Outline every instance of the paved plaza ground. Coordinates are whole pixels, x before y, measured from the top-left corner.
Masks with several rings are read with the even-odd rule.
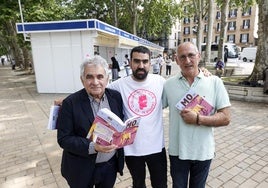
[[[35,76],[26,74],[21,71],[12,71],[10,66],[4,66],[0,68],[0,177],[0,188],[22,188],[27,187],[42,188],[64,188],[68,187],[60,172],[61,155],[62,151],[59,147],[56,141],[56,131],[46,130],[50,107],[55,99],[64,97],[68,94],[39,94],[36,89]],[[233,188],[237,187],[244,188],[268,188],[268,104],[243,102],[232,100],[231,114],[232,114],[231,124],[227,127],[215,128],[216,148],[216,156],[213,161],[207,183],[207,188]],[[131,187],[131,177],[126,167],[124,171],[124,176],[118,176],[115,187],[120,188]],[[166,144],[168,141],[168,110],[164,110],[164,121]],[[168,170],[168,179],[169,187],[171,188],[171,178]],[[147,186],[151,188],[148,176],[147,181]]]

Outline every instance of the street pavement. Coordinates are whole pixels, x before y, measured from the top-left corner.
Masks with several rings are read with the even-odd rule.
[[[13,71],[10,66],[0,66],[0,176],[0,188],[23,188],[28,187],[41,188],[64,188],[68,187],[60,172],[60,167],[62,150],[58,145],[56,139],[56,131],[47,130],[49,111],[54,99],[63,98],[68,94],[39,94],[36,87],[35,76],[19,70]],[[268,104],[243,102],[232,100],[231,114],[232,114],[231,122],[229,126],[215,129],[216,147],[216,155],[211,167],[206,187],[211,188],[216,188],[220,187],[225,188],[268,188]],[[118,188],[127,188],[131,187],[131,177],[126,167],[123,176],[118,176],[115,187]],[[166,145],[168,141],[168,110],[164,109],[164,119]],[[168,168],[168,187],[172,187],[170,174]],[[146,180],[148,188],[150,186],[149,174]]]

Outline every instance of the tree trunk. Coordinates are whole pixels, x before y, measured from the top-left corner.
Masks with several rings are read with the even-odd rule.
[[[215,8],[214,4],[214,0],[209,0],[209,10],[208,14],[209,18],[208,19],[208,27],[207,38],[206,45],[205,60],[204,58],[205,66],[208,62],[212,61],[210,60],[211,54],[211,47],[212,39],[212,35],[214,20],[214,6]]]
[[[114,21],[114,26],[117,27],[118,27],[118,23],[117,10],[117,5],[116,0],[113,0],[114,11],[113,9],[114,13],[113,11]]]
[[[198,1],[193,1],[194,6],[197,14],[196,13],[197,17],[197,28],[196,37],[197,35],[196,44],[198,49],[201,53],[201,49],[202,37],[203,35],[202,34],[204,26],[204,24],[202,18],[203,17],[202,12],[203,14],[201,7],[201,2],[200,0]]]
[[[258,36],[258,45],[255,63],[252,74],[250,76],[248,80],[252,83],[255,83],[260,80],[263,80],[264,76],[264,71],[268,66],[268,32],[267,28],[268,22],[268,1],[266,0],[259,0],[258,3],[259,11]],[[267,74],[266,77],[268,76]]]
[[[227,16],[229,9],[229,4],[230,0],[224,0],[222,4],[221,11],[221,17],[220,34],[219,44],[218,47],[219,45],[218,52],[218,57],[222,57],[220,58],[224,59],[224,52],[223,54],[224,50],[224,46],[223,45],[226,40],[226,36],[227,22]]]
[[[23,59],[24,60],[22,52],[19,46],[17,38],[17,34],[15,30],[15,25],[11,20],[7,20],[5,26],[6,24],[6,31],[8,32],[9,38],[9,42],[12,58],[15,60],[16,66],[21,66],[19,67],[24,68],[23,63],[24,63]]]
[[[203,0],[199,0],[197,1],[193,0],[192,2],[193,2],[195,9],[197,17],[198,22],[197,25],[197,39],[196,44],[198,49],[201,54],[202,52],[202,51],[201,47],[203,35],[204,29],[204,4]],[[205,64],[204,60],[201,60],[199,64],[202,68],[203,66],[204,68]]]
[[[137,35],[137,31],[136,27],[137,29],[137,24],[138,16],[137,9],[140,2],[140,0],[133,0],[132,5],[131,17],[132,27],[132,33],[135,35]]]
[[[29,68],[30,59],[29,52],[29,51],[25,45],[22,49],[22,51],[24,59],[24,64],[23,65],[26,70]]]

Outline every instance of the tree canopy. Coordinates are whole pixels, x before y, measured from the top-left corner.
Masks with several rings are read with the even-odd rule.
[[[63,20],[86,19],[95,18],[134,34],[152,41],[157,41],[164,35],[170,34],[171,27],[177,20],[185,17],[189,17],[197,16],[198,20],[197,31],[197,44],[201,44],[201,34],[198,30],[202,31],[202,24],[209,11],[209,0],[182,0],[179,2],[175,0],[94,0],[90,1],[86,0],[20,0],[16,1],[12,0],[0,0],[0,51],[1,55],[7,54],[13,57],[19,65],[23,65],[27,68],[27,62],[32,60],[29,56],[30,43],[24,40],[23,36],[16,33],[15,23],[22,22],[33,22],[48,21]],[[267,29],[262,28],[267,25],[267,14],[264,10],[268,5],[267,0],[216,0],[218,6],[221,7],[228,3],[227,7],[238,7],[247,8],[257,2],[260,10],[259,19],[260,17],[258,36],[259,34],[259,41],[266,41],[267,33]],[[262,45],[258,49],[255,67],[250,79],[258,79],[256,75],[262,75],[261,73],[267,66],[267,44],[260,42],[259,45]],[[21,4],[21,11],[23,16],[23,20],[20,15],[19,1]],[[226,40],[224,33],[224,29],[221,29],[223,35],[222,40]],[[222,28],[225,28],[226,23],[222,23]]]

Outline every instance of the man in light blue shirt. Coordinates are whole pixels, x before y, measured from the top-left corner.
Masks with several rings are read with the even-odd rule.
[[[189,182],[189,188],[200,188],[205,187],[206,181],[209,171],[210,165],[215,153],[215,145],[213,131],[213,127],[226,126],[230,123],[230,116],[229,107],[231,106],[228,94],[221,79],[216,76],[205,77],[198,67],[198,64],[200,60],[200,54],[196,46],[190,42],[185,42],[178,46],[176,63],[180,66],[181,72],[166,81],[163,92],[163,106],[164,108],[169,106],[169,151],[171,175],[173,182],[173,188],[182,188],[187,187],[188,181],[188,176],[190,173]],[[178,110],[175,106],[185,95],[190,90],[194,91],[210,104],[213,108],[209,115],[203,115],[197,110],[186,108],[182,110]]]

